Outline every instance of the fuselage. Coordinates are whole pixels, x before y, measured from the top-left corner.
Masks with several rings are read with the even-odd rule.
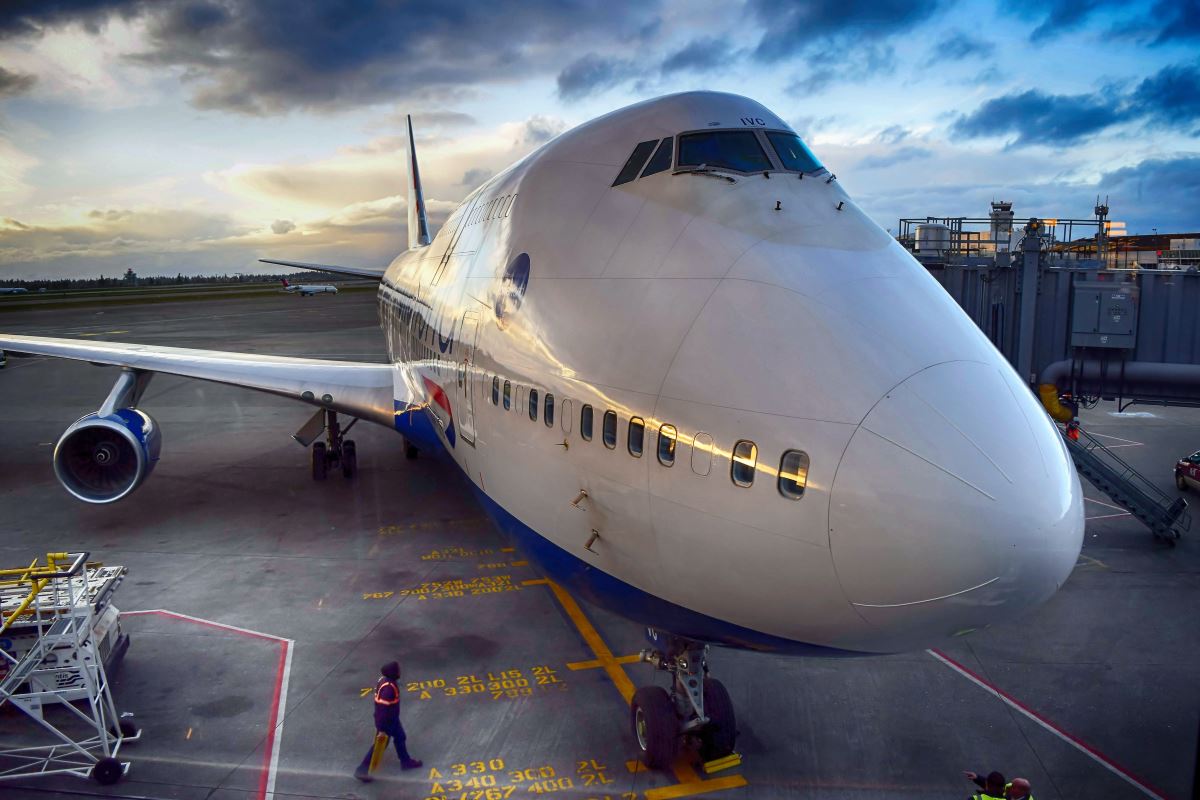
[[[780,150],[793,134],[787,124],[755,101],[728,94],[697,92],[660,98],[618,111],[562,135],[471,193],[428,246],[403,253],[388,268],[380,292],[380,317],[391,356],[430,402],[397,408],[396,427],[419,444],[443,446],[478,491],[488,509],[556,579],[582,595],[639,622],[690,637],[732,646],[829,655],[903,651],[1005,620],[1047,599],[1067,579],[1081,547],[1083,518],[1080,484],[1055,427],[1005,360],[919,264],[859,209],[830,173],[810,158],[794,160]],[[722,148],[734,148],[737,165],[748,169],[721,166]],[[721,142],[705,134],[742,132]]]

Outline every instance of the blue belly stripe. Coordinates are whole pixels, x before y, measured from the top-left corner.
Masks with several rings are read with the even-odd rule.
[[[734,648],[774,653],[820,657],[853,657],[873,654],[800,642],[760,632],[711,617],[665,600],[625,583],[568,552],[542,536],[511,514],[472,482],[472,486],[485,509],[503,531],[516,540],[523,552],[537,562],[549,577],[576,596],[640,624],[696,640]]]

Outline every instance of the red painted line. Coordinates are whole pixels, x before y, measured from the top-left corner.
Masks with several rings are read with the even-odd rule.
[[[156,615],[279,644],[279,654],[273,695],[268,722],[268,728],[256,800],[270,800],[274,795],[274,785],[278,762],[278,736],[281,729],[280,713],[286,702],[286,688],[289,678],[292,641],[286,638],[162,609],[121,612],[121,616],[141,616]]]
[[[275,686],[268,724],[268,731],[259,783],[258,798],[265,800],[268,794],[268,788],[273,789],[273,783],[276,735],[281,701],[283,694],[283,685],[285,678],[285,670],[290,644],[286,641],[280,643],[280,650],[275,682]]]
[[[1119,764],[1096,748],[1063,729],[1006,692],[944,654],[940,651],[931,649],[927,651],[937,659],[981,687],[985,689],[1029,718],[1088,756],[1105,768],[1155,800],[1169,800],[1168,796],[1162,791]]]

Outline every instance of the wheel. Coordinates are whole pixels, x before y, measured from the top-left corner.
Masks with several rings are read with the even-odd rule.
[[[345,440],[342,446],[341,463],[343,475],[346,479],[354,478],[357,473],[356,447],[354,441],[350,440]]]
[[[1183,491],[1187,491],[1187,483],[1185,479],[1182,474],[1175,474],[1175,480],[1178,490]]]
[[[418,448],[411,444],[406,442],[405,445],[405,457],[409,460],[415,460],[418,456],[419,451]]]
[[[327,475],[328,466],[327,459],[327,446],[323,443],[319,442],[314,444],[311,449],[312,459],[312,475],[314,480],[324,480]]]
[[[110,757],[100,758],[91,770],[91,777],[100,784],[105,786],[112,785],[119,781],[123,774],[123,768],[121,762],[114,758]]]
[[[122,736],[126,738],[135,738],[139,733],[139,727],[130,719],[121,719],[118,723],[118,728]]]
[[[643,762],[649,767],[655,769],[667,769],[674,763],[679,747],[679,727],[674,706],[666,690],[659,687],[642,687],[636,691],[631,704],[631,722],[635,739],[641,752]]]
[[[722,683],[712,678],[705,678],[703,686],[705,714],[710,718],[710,725],[702,736],[702,754],[706,761],[730,755],[734,750],[737,735],[736,720],[733,704],[728,692]]]

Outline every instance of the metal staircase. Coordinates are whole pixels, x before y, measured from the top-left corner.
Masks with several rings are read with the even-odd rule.
[[[1098,489],[1148,527],[1155,536],[1173,544],[1192,525],[1184,498],[1171,498],[1136,470],[1084,430],[1078,428],[1079,440],[1064,435],[1064,440],[1079,473]]]

